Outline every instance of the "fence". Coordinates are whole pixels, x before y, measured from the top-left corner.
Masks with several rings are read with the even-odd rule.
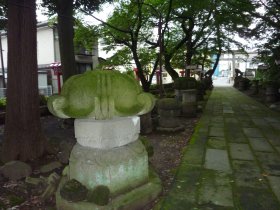
[[[52,95],[53,92],[52,87],[53,86],[50,85],[46,86],[40,86],[39,89],[39,94],[43,95],[48,96]],[[6,97],[6,88],[0,88],[0,98],[2,98]]]

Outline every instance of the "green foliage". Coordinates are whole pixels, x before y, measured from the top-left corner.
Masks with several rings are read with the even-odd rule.
[[[152,145],[148,138],[143,136],[140,136],[139,139],[142,143],[146,149],[147,153],[148,153],[148,157],[152,157],[154,153],[154,150]]]
[[[3,109],[1,110],[6,109],[6,107],[7,103],[6,98],[0,98],[0,109]]]
[[[128,70],[125,72],[122,73],[125,74],[135,79],[135,74],[133,70]]]
[[[76,19],[75,24],[75,29],[74,44],[76,51],[80,52],[78,51],[81,49],[85,49],[92,52],[94,44],[96,44],[98,39],[99,33],[98,28],[97,26],[89,25],[85,23],[84,23],[78,19]]]
[[[132,56],[131,52],[128,47],[124,47],[122,48],[117,50],[115,54],[109,58],[105,59],[107,60],[103,62],[102,63],[100,67],[102,68],[118,66],[131,66],[131,60],[133,59]],[[112,46],[108,46],[102,49],[106,51],[110,51],[111,47]]]
[[[101,185],[98,186],[93,189],[93,190],[88,193],[87,200],[96,204],[100,206],[104,206],[108,204],[110,199],[110,190],[107,186]]]
[[[206,93],[206,88],[207,90],[206,84],[202,81],[197,81],[197,96],[198,100],[203,100],[203,97]]]
[[[197,82],[195,78],[191,77],[187,78],[189,77],[179,77],[174,80],[174,88],[179,90],[190,89],[196,89],[197,87]]]
[[[10,205],[12,206],[16,206],[19,205],[25,201],[24,198],[14,195],[10,195],[9,197],[8,195]]]
[[[96,11],[97,11],[100,9],[100,5],[106,2],[111,2],[111,0],[102,0],[98,1],[86,0],[79,0],[73,1],[75,0],[70,0],[68,1],[63,1],[63,3],[66,3],[70,5],[73,4],[73,7],[74,11],[78,12],[79,10],[84,9],[91,12]],[[41,6],[47,10],[43,13],[46,15],[50,15],[49,16],[53,15],[57,13],[59,8],[58,7],[60,1],[54,0],[42,0]],[[62,5],[65,6],[67,5]]]
[[[42,106],[47,105],[47,102],[48,98],[47,97],[43,95],[39,95],[39,105]]]

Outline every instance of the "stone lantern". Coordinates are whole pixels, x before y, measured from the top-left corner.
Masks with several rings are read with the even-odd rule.
[[[137,115],[145,114],[151,110],[155,103],[154,97],[148,93],[144,93],[136,80],[126,75],[113,71],[90,71],[80,75],[74,76],[67,80],[62,89],[60,95],[55,95],[49,98],[48,103],[48,107],[51,113],[60,118],[76,118],[74,123],[75,135],[77,142],[71,153],[69,161],[69,165],[56,193],[57,210],[83,210],[106,209],[140,209],[153,200],[161,193],[161,185],[158,176],[150,176],[147,152],[139,139],[140,125],[140,120]],[[105,186],[108,189],[110,198],[108,203],[101,205],[93,202],[87,197],[77,202],[72,202],[62,197],[60,192],[63,187],[69,180],[76,180],[90,192],[101,186]]]

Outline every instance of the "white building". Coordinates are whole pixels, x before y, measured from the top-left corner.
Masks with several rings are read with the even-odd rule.
[[[41,94],[49,95],[53,93],[57,93],[58,89],[57,83],[57,77],[50,66],[51,64],[56,62],[60,62],[60,57],[58,35],[57,29],[54,25],[53,27],[49,26],[48,22],[44,22],[37,25],[37,49],[38,71],[38,81],[39,89]],[[98,64],[98,47],[95,47],[93,52],[84,51],[76,53],[76,60],[78,72],[82,73],[87,70],[91,69]],[[3,59],[3,64],[5,71],[5,78],[7,82],[7,38],[6,33],[1,36]],[[1,58],[0,60],[0,77],[3,77]],[[3,79],[0,79],[0,87],[3,87]],[[4,94],[5,90],[0,91],[0,97]]]

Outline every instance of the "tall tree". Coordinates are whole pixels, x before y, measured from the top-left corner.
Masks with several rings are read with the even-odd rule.
[[[277,0],[250,0],[258,9],[251,11],[250,14],[257,19],[255,27],[251,30],[245,35],[249,35],[249,38],[256,38],[261,41],[258,43],[259,51],[260,52],[264,51],[263,55],[272,56],[272,59],[266,59],[273,61],[269,65],[277,68],[280,69],[280,65],[275,66],[275,61],[280,60],[280,2]],[[267,55],[267,50],[271,52]]]
[[[99,9],[99,6],[103,3],[111,1],[112,0],[75,0],[77,1],[71,0],[43,0],[42,6],[48,8],[48,15],[58,14],[58,29],[59,43],[61,62],[62,66],[63,80],[66,81],[70,77],[78,73],[77,70],[75,60],[74,46],[73,42],[74,36],[74,20],[73,16],[75,11],[79,11],[81,9],[92,12]]]
[[[149,48],[151,46],[147,39],[153,39],[149,41],[152,42],[158,38],[153,38],[153,30],[155,27],[155,22],[151,18],[151,12],[154,12],[152,7],[146,4],[141,0],[127,2],[122,0],[119,5],[114,12],[112,16],[108,19],[107,23],[103,22],[104,24],[104,28],[103,33],[105,42],[109,47],[106,48],[110,50],[115,49],[119,46],[124,46],[129,49],[133,59],[137,68],[138,76],[141,82],[144,91],[148,91],[154,74],[158,66],[159,60],[159,54],[155,54],[155,48]],[[148,66],[148,64],[152,65],[152,69],[148,79],[145,74]],[[123,21],[128,20],[130,21]]]
[[[8,76],[7,99],[6,119],[3,145],[2,158],[5,162],[12,160],[20,160],[25,161],[34,159],[42,155],[44,150],[45,139],[41,131],[40,122],[39,102],[38,83],[37,61],[36,24],[36,4],[35,0],[8,0],[8,7]]]

